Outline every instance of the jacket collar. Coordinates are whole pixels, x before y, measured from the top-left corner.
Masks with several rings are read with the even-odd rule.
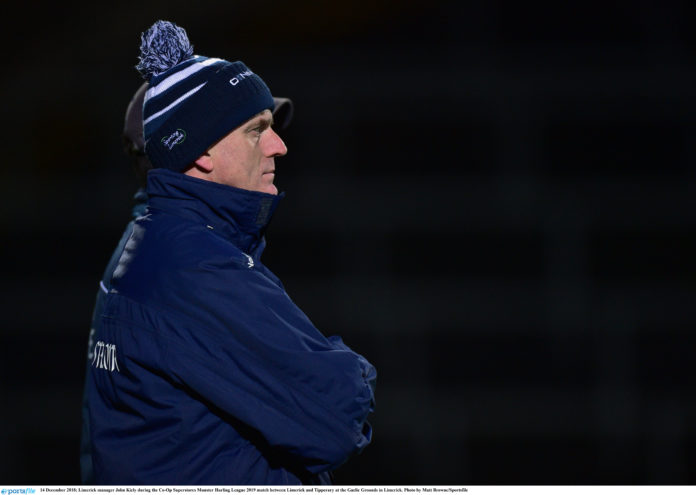
[[[198,222],[229,240],[244,252],[258,259],[264,246],[263,235],[283,194],[277,195],[245,190],[192,177],[165,169],[155,169],[148,172],[147,187],[148,203],[149,209],[166,211],[177,216]]]

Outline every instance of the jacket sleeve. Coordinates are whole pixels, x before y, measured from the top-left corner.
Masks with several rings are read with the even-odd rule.
[[[227,413],[258,431],[272,447],[280,448],[299,460],[312,473],[335,468],[365,447],[371,440],[371,428],[366,418],[373,409],[376,370],[367,360],[347,347],[339,337],[325,338],[293,302],[283,288],[262,271],[234,262],[212,263],[198,265],[188,274],[183,274],[183,286],[195,286],[197,291],[186,291],[188,299],[177,305],[186,317],[178,318],[173,331],[178,345],[169,354],[170,374]]]

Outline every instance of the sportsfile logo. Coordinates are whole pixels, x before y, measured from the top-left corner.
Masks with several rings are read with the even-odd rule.
[[[171,134],[162,138],[161,143],[165,146],[170,150],[176,145],[181,143],[185,141],[186,137],[186,132],[182,129],[178,129]]]
[[[2,488],[4,489],[0,490],[0,494],[4,495],[25,494],[32,494],[36,493],[36,490],[32,488]]]

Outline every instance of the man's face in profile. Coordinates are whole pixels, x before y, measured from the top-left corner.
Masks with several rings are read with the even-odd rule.
[[[275,176],[275,157],[284,155],[288,152],[285,144],[272,127],[273,123],[273,116],[270,110],[264,110],[228,134],[209,149],[206,154],[195,162],[200,166],[209,171],[207,179],[219,183],[247,190],[275,194],[279,192],[273,183]]]

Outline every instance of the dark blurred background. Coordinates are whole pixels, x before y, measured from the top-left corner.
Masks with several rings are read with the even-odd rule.
[[[5,158],[1,178],[0,484],[79,484],[78,452],[81,389],[90,316],[101,272],[129,217],[136,185],[120,143],[124,109],[141,81],[135,69],[141,32],[159,18],[185,26],[197,54],[243,61],[264,78],[275,94],[295,99],[295,121],[284,137],[291,153],[280,161],[278,183],[287,194],[270,228],[264,262],[284,280],[290,295],[325,334],[337,334],[376,365],[379,373],[373,444],[336,473],[337,484],[691,484],[696,482],[696,332],[696,142],[696,32],[687,1],[575,2],[348,1],[160,1],[19,3],[2,19],[2,140]]]

